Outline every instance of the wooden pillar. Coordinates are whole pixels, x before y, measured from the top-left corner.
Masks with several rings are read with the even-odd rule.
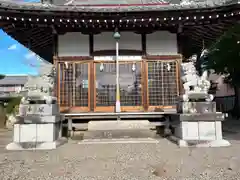
[[[53,63],[56,69],[55,87],[54,90],[55,88],[54,92],[54,96],[57,96],[55,97],[59,98],[60,94],[59,96],[60,78],[60,72],[59,74],[60,69],[59,65],[57,61],[58,51],[58,35],[55,33],[53,33],[53,47],[52,51],[53,49],[52,55],[53,53]],[[60,105],[60,99],[58,99],[58,101]]]
[[[56,58],[58,55],[58,34],[53,34],[53,54]]]
[[[89,97],[87,98],[91,99],[89,101],[90,105],[89,103],[90,111],[94,112],[92,111],[94,111],[95,100],[94,102],[95,98],[94,95],[95,97],[94,91],[95,93],[95,83],[94,78],[95,74],[94,70],[95,70],[94,66],[94,62],[93,61],[89,63],[90,68],[89,69],[90,72],[88,72],[89,76],[89,83],[90,81],[89,86],[90,90]]]
[[[183,50],[183,46],[182,48],[183,44],[183,41],[187,41],[184,39],[183,38],[183,28],[184,28],[182,24],[179,24],[177,31],[177,42],[178,54],[181,54],[182,56]]]
[[[94,63],[93,61],[89,63],[88,66],[91,66],[87,69],[89,70],[88,74],[90,75],[88,75],[89,81],[89,87],[87,88],[90,88],[90,92],[88,96],[89,100],[88,103],[89,101],[90,105],[89,103],[90,111],[94,111],[94,102],[95,104],[94,99],[95,99],[94,96],[95,87],[94,74],[95,74],[94,69]],[[89,52],[90,56],[93,56],[94,48],[94,36],[95,35],[91,34],[89,36]]]
[[[143,89],[142,87],[143,93],[143,107],[144,111],[147,111],[148,109],[148,85],[147,78],[148,80],[147,75],[148,77],[147,61],[145,60],[143,60],[142,65],[142,83]],[[146,32],[145,32],[141,34],[142,44],[142,55],[146,57],[147,53],[146,47],[147,45],[147,36]]]
[[[182,44],[183,44],[182,41],[182,33],[177,33],[177,46],[178,54],[182,54],[183,53]]]
[[[27,48],[30,49],[31,49],[31,38],[29,38]]]
[[[93,56],[94,46],[94,36],[95,35],[91,34],[89,36],[89,52],[90,56]]]
[[[186,43],[187,39],[185,39],[183,33],[182,35],[182,31],[181,31],[177,33],[177,44],[178,54],[181,54],[182,55],[184,50],[183,47],[184,49],[183,44],[183,42],[185,42],[184,44],[188,44]],[[182,92],[182,83],[180,77],[180,71],[181,67],[180,66],[182,59],[180,59],[181,60],[177,62],[177,68],[176,66],[177,70],[176,68],[177,72],[176,70],[177,76],[177,82],[178,94],[179,96]],[[182,58],[182,56],[180,57]]]
[[[147,52],[146,54],[146,33],[142,33],[141,35],[142,49],[142,55],[145,56],[146,56]]]
[[[149,104],[148,99],[148,72],[147,61],[145,60],[143,60],[142,73],[142,83],[143,89],[142,87],[143,93],[143,105],[144,111],[147,111],[148,109]]]

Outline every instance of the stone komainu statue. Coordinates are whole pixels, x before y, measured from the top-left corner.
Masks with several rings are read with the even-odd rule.
[[[51,104],[56,98],[53,93],[54,91],[55,79],[56,71],[53,65],[51,64],[47,64],[43,62],[40,65],[39,71],[39,75],[37,76],[29,76],[27,81],[25,85],[24,86],[23,93],[23,97],[21,101],[22,104],[26,103],[26,101],[33,100],[45,100],[47,104]]]
[[[181,79],[183,83],[184,91],[183,99],[184,101],[188,101],[190,96],[192,97],[199,98],[203,98],[203,96],[206,101],[212,101],[213,99],[213,95],[208,94],[211,84],[210,81],[207,80],[208,76],[208,72],[204,70],[200,77],[197,71],[195,66],[196,56],[192,56],[189,60],[190,61],[181,64]]]

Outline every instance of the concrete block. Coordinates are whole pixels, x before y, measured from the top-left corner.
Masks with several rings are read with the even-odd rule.
[[[198,127],[198,123],[196,122],[181,122],[179,128],[183,129],[182,130],[182,134],[181,138],[185,140],[199,139],[197,138],[199,138]]]
[[[50,123],[52,124],[15,124],[14,127],[14,136],[13,141],[16,142],[20,143],[25,142],[52,142],[56,140],[59,136],[60,129],[60,125],[58,124]]]
[[[215,124],[216,132],[216,140],[222,140],[223,139],[222,132],[223,131],[222,128],[222,122],[217,121]]]
[[[216,138],[216,132],[217,134],[216,128],[215,126],[216,122],[199,122],[198,125],[199,136],[199,140],[215,140]]]
[[[222,140],[222,127],[221,122],[222,124],[222,113],[215,113],[215,116],[212,112],[208,114],[197,114],[199,115],[193,114],[182,114],[174,115],[173,121],[175,124],[175,126],[173,122],[174,132],[174,135],[179,138],[183,140],[190,141],[211,141]]]

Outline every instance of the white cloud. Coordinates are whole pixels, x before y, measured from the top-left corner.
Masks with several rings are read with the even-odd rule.
[[[30,59],[34,57],[35,55],[35,53],[31,52],[29,52],[29,53],[25,55],[26,60],[27,59]]]
[[[13,50],[17,49],[17,44],[14,44],[9,47],[8,46],[8,50]]]

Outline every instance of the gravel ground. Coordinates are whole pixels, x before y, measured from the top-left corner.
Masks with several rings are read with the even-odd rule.
[[[67,180],[151,180],[175,179],[178,180],[187,179],[226,180],[236,180],[240,179],[240,135],[236,132],[232,132],[232,137],[234,133],[235,139],[231,140],[232,146],[227,148],[180,148],[165,139],[159,139],[159,144],[118,144],[78,145],[76,141],[72,141],[60,147],[56,150],[50,151],[29,151],[17,152],[3,150],[9,139],[11,132],[0,131],[0,180],[28,180],[32,179]]]

